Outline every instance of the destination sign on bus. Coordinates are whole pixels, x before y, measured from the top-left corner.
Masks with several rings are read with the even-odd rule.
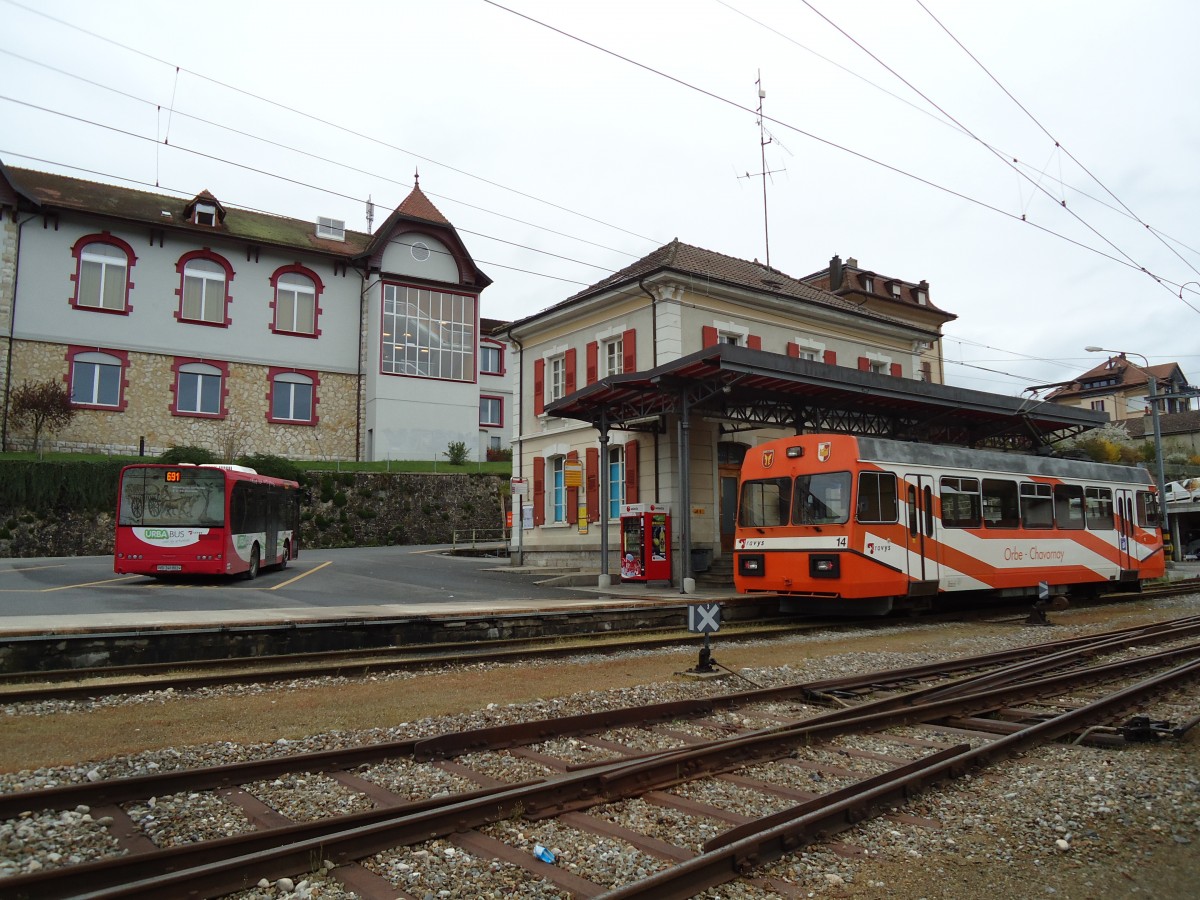
[[[168,483],[179,483],[182,479],[182,473],[178,470],[167,470],[165,474],[165,481]]]

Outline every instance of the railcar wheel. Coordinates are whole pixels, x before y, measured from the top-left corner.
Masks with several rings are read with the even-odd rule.
[[[253,580],[259,575],[260,561],[260,550],[257,542],[252,549],[249,567],[244,575],[246,580]]]

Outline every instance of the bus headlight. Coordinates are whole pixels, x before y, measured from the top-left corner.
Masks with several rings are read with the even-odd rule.
[[[828,579],[840,577],[840,558],[836,555],[822,555],[812,554],[809,558],[809,573],[811,578],[824,578]]]

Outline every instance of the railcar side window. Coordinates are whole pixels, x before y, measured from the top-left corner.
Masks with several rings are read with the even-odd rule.
[[[1144,528],[1154,528],[1160,525],[1158,505],[1154,494],[1148,491],[1138,491],[1136,496],[1137,500],[1137,524]]]
[[[792,482],[790,478],[782,478],[748,481],[743,484],[739,512],[738,525],[746,527],[773,527],[787,525],[791,501]]]
[[[851,483],[850,472],[839,472],[796,477],[793,495],[792,523],[796,525],[819,525],[844,523],[848,520]]]
[[[1085,491],[1085,513],[1087,528],[1093,531],[1114,530],[1114,510],[1111,488],[1087,487]]]
[[[1057,525],[1059,529],[1079,530],[1084,529],[1083,486],[1059,484],[1054,487],[1054,514]]]
[[[982,513],[985,526],[989,528],[1017,528],[1020,523],[1017,482],[1000,479],[983,479],[982,485],[983,501]]]
[[[1051,486],[1047,484],[1024,482],[1020,484],[1021,518],[1025,528],[1053,528],[1053,511]]]
[[[949,477],[942,477],[940,482],[942,522],[945,527],[978,528],[981,524],[981,504],[979,486],[979,480],[975,478]]]
[[[886,472],[863,472],[859,474],[857,520],[861,523],[895,523],[898,519],[897,484],[895,474]]]

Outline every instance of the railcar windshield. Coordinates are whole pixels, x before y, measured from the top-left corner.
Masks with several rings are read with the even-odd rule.
[[[738,524],[745,527],[776,527],[788,524],[791,501],[792,479],[785,477],[781,478],[747,481],[743,482]]]
[[[792,525],[813,525],[844,524],[848,519],[850,507],[851,477],[849,472],[837,472],[796,477],[793,494]]]
[[[147,468],[126,469],[121,482],[118,524],[122,526],[174,528],[196,527],[209,528],[223,526],[225,521],[224,506],[225,477],[221,470],[192,467]]]

